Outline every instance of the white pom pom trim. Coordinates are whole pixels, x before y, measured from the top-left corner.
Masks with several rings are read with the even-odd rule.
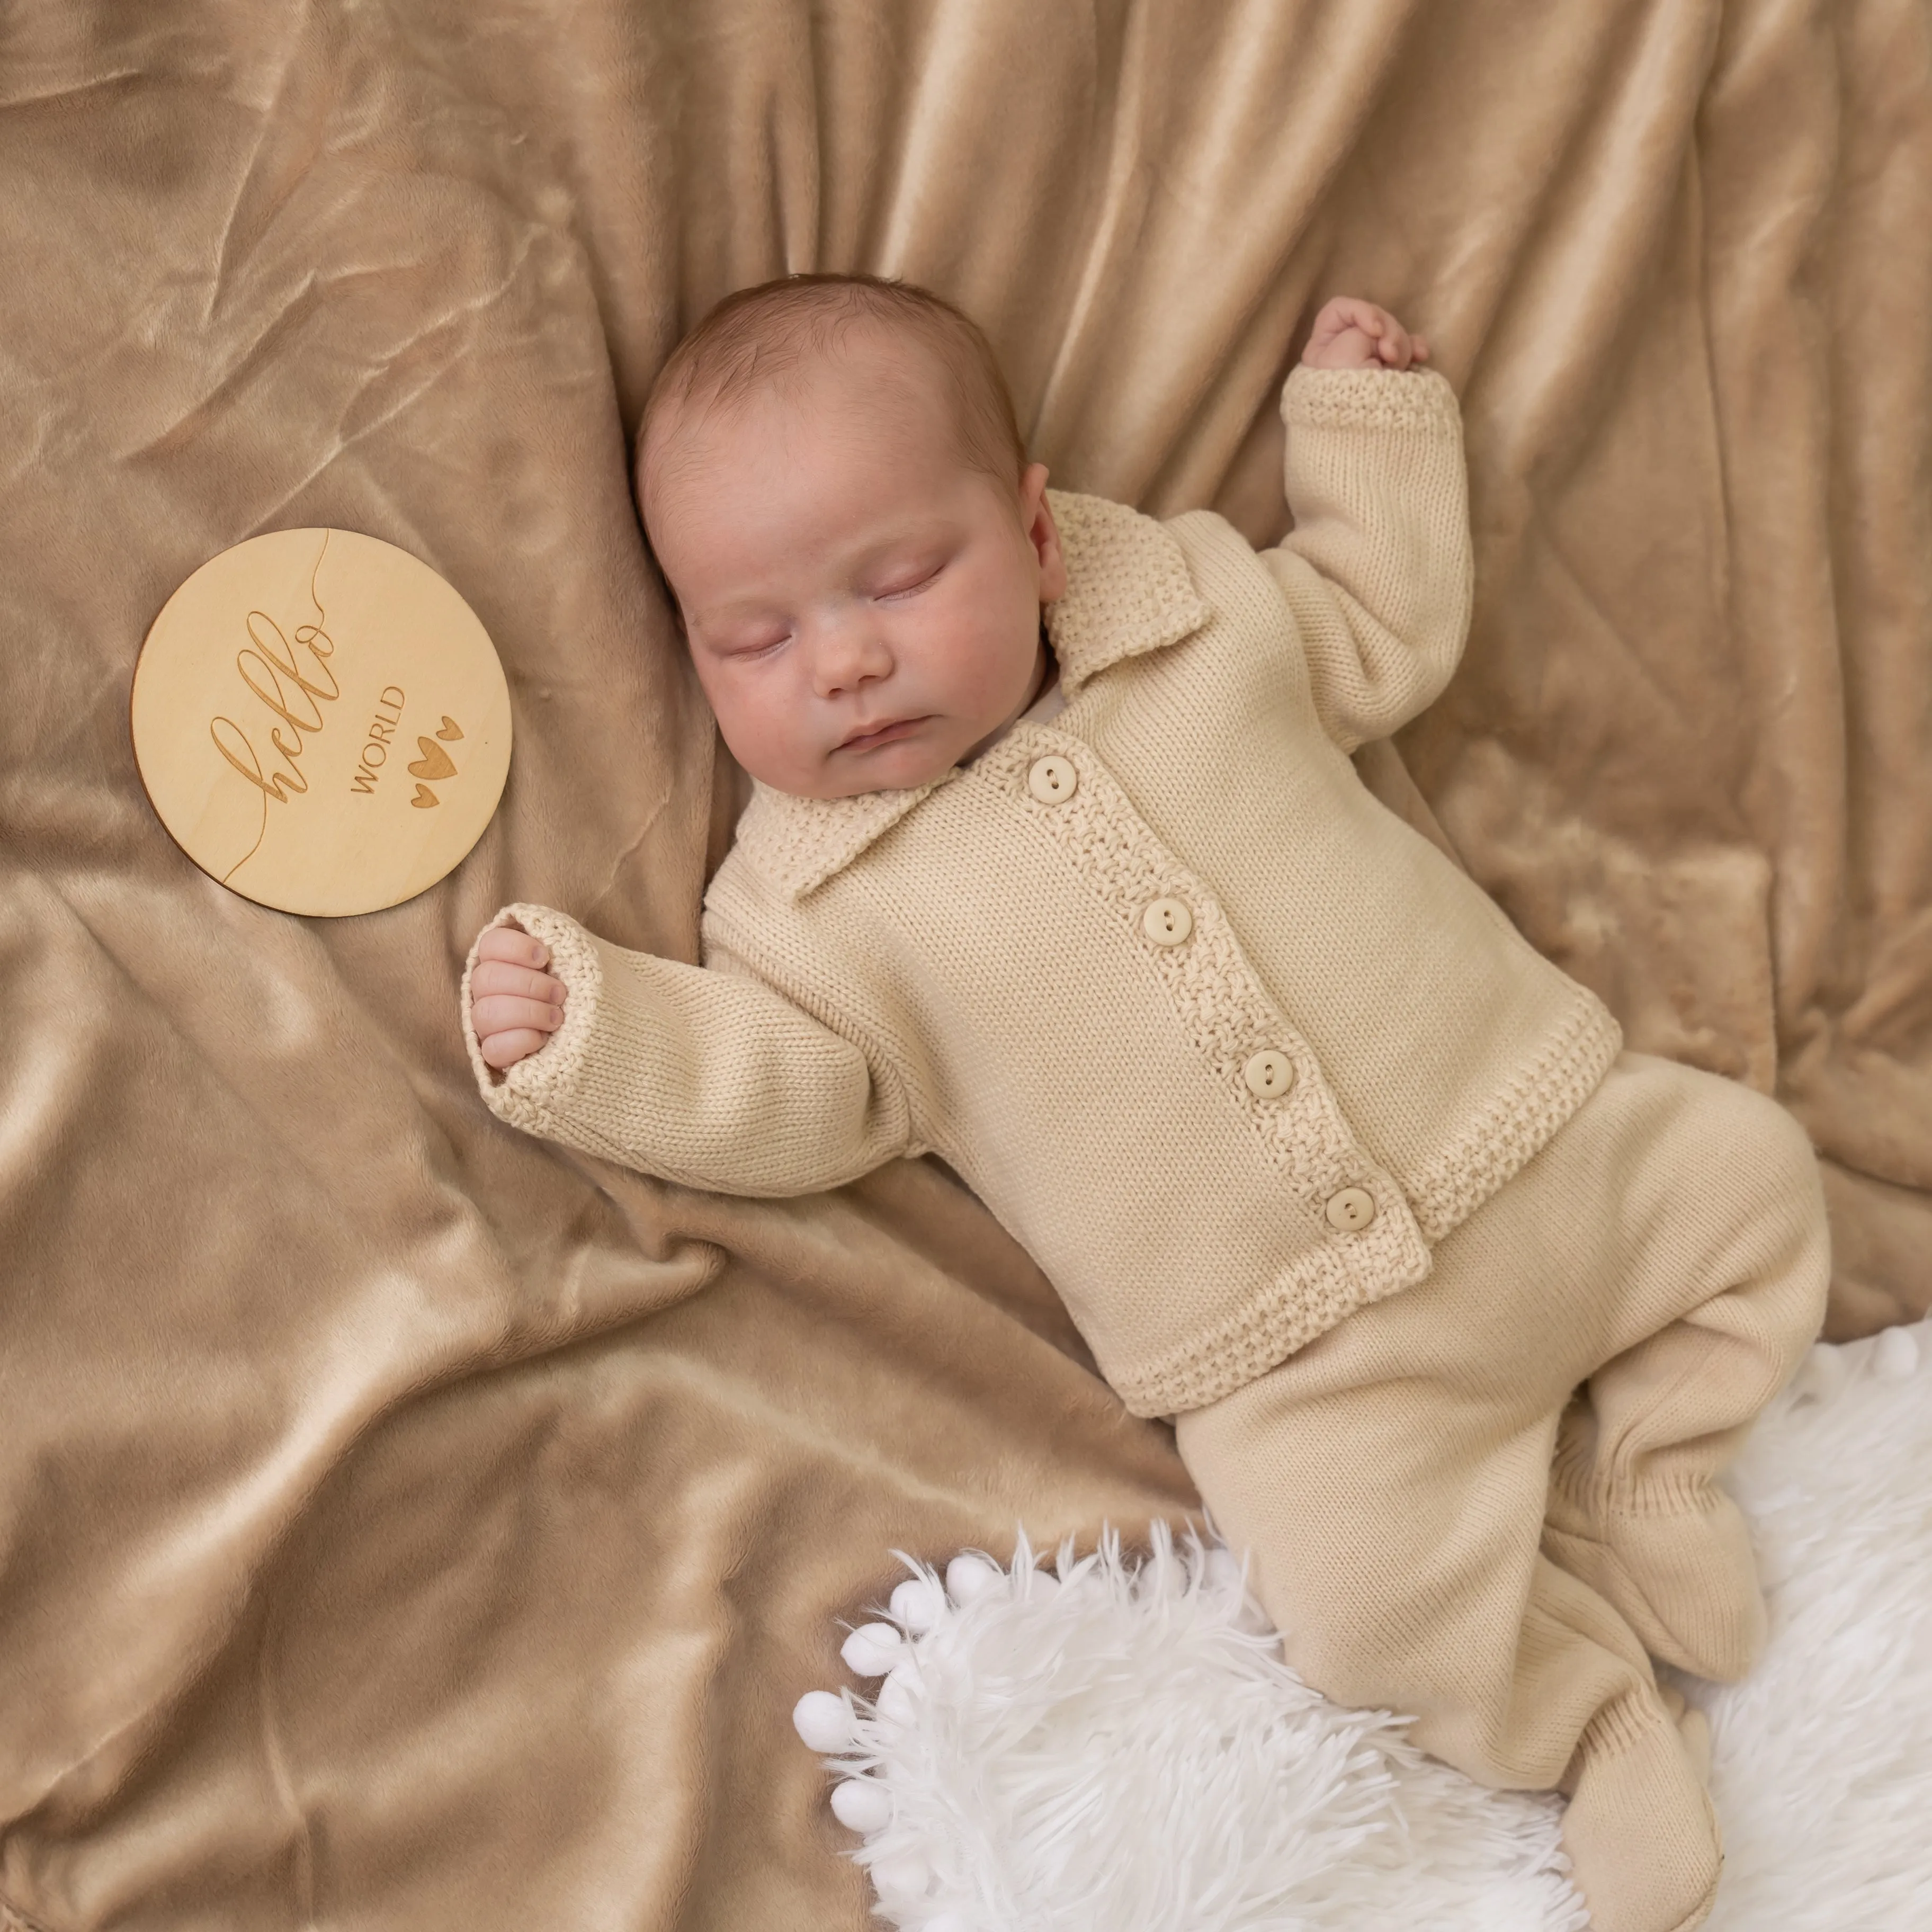
[[[872,1623],[860,1627],[848,1636],[841,1650],[842,1658],[857,1677],[881,1678],[902,1659],[905,1653],[905,1642],[898,1630],[888,1623]]]
[[[871,1778],[862,1777],[844,1780],[833,1788],[830,1800],[832,1810],[842,1823],[863,1836],[883,1829],[892,1821],[892,1806],[890,1793],[881,1783]]]
[[[803,1694],[793,1708],[793,1722],[796,1732],[808,1748],[823,1755],[850,1750],[855,1742],[852,1710],[844,1696],[817,1689]]]
[[[968,1552],[955,1557],[946,1568],[945,1576],[946,1592],[954,1603],[964,1607],[1006,1587],[1007,1580],[1004,1570],[978,1552]]]
[[[934,1580],[928,1576],[914,1576],[902,1582],[892,1592],[890,1602],[892,1616],[914,1635],[922,1634],[936,1624],[947,1608],[944,1591]]]

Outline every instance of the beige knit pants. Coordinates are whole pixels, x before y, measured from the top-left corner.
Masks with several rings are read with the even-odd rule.
[[[1413,1713],[1418,1742],[1490,1786],[1569,1791],[1564,1840],[1597,1932],[1676,1932],[1708,1913],[1721,1858],[1701,1773],[1658,1692],[1647,1651],[1707,1676],[1742,1675],[1762,1642],[1764,1613],[1744,1523],[1713,1479],[1815,1336],[1823,1310],[1828,1262],[1821,1190],[1806,1137],[1780,1107],[1732,1083],[1652,1058],[1624,1054],[1593,1097],[1520,1174],[1442,1242],[1424,1282],[1361,1311],[1234,1395],[1177,1419],[1180,1450],[1222,1532],[1250,1555],[1255,1582],[1304,1676],[1337,1701]]]

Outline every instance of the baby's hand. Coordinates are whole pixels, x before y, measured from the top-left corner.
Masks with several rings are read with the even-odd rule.
[[[499,926],[484,932],[478,945],[478,962],[471,975],[471,1021],[484,1061],[500,1071],[537,1052],[563,1021],[566,989],[562,982],[543,970],[550,964],[550,953],[540,941],[516,926]]]
[[[1393,316],[1376,305],[1358,298],[1342,297],[1329,301],[1318,314],[1302,359],[1306,366],[1327,369],[1378,368],[1402,370],[1428,361],[1429,347],[1420,334],[1412,335]]]

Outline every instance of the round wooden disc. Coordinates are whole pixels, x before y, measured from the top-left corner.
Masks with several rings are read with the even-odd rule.
[[[490,638],[466,603],[444,579],[414,556],[386,542],[345,530],[304,529],[262,534],[220,554],[196,570],[170,597],[148,632],[136,668],[130,704],[134,745],[142,781],[163,824],[198,867],[250,900],[292,913],[338,916],[374,911],[410,898],[443,878],[468,854],[495,811],[507,776],[512,737],[508,686]]]

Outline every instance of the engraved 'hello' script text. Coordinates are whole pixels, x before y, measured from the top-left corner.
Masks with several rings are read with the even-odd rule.
[[[297,626],[292,644],[267,613],[251,610],[245,621],[251,647],[238,652],[236,663],[242,682],[277,721],[268,728],[268,742],[281,765],[267,772],[248,733],[234,718],[220,713],[210,721],[210,734],[226,760],[267,798],[280,802],[310,788],[298,762],[304,748],[304,738],[320,734],[325,722],[320,706],[340,698],[340,686],[326,661],[334,653],[334,643],[318,624]],[[297,648],[307,653],[305,674]],[[293,735],[292,742],[284,736],[284,725]]]

